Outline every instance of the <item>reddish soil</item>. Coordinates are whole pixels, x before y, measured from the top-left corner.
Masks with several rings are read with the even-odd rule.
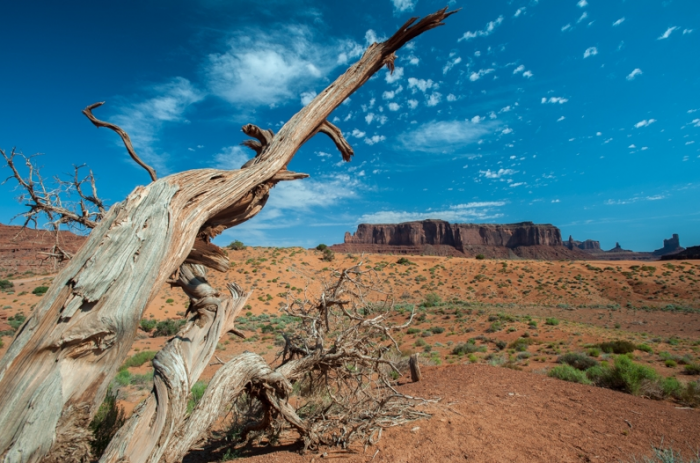
[[[438,404],[419,407],[434,415],[431,419],[418,421],[406,426],[389,429],[377,445],[345,451],[326,449],[300,456],[296,447],[269,447],[248,449],[253,455],[246,461],[263,463],[282,462],[321,462],[329,458],[352,462],[438,462],[442,461],[499,462],[616,462],[651,454],[653,446],[670,446],[688,456],[700,450],[700,411],[677,408],[668,402],[657,402],[604,389],[565,382],[543,376],[483,365],[457,365],[453,366],[425,368],[422,382],[402,385],[399,389],[402,393],[425,398],[442,398]],[[200,461],[193,455],[189,461]]]

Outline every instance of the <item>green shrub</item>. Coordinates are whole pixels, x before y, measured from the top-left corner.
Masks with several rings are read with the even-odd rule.
[[[197,381],[193,386],[191,390],[191,397],[188,401],[187,408],[187,413],[190,414],[197,404],[198,404],[205,392],[208,384],[201,381]]]
[[[557,361],[558,363],[567,364],[579,370],[583,371],[598,365],[598,362],[589,356],[585,354],[581,353],[568,353],[558,357]]]
[[[675,367],[677,366],[677,362],[671,359],[667,359],[666,361],[665,359],[665,366],[671,368]]]
[[[327,248],[323,251],[323,255],[322,260],[325,261],[329,262],[334,260],[335,256],[335,254],[332,250]]]
[[[605,342],[598,345],[603,352],[608,353],[621,354],[632,353],[636,349],[636,345],[630,341],[622,340],[618,340],[614,341]]]
[[[528,322],[528,326],[531,328],[537,328],[538,325],[536,321],[532,320]]]
[[[485,256],[482,254],[478,254],[474,257],[478,260],[482,260],[485,259]]]
[[[157,321],[153,319],[142,319],[140,322],[140,326],[142,330],[148,333],[150,333],[156,327],[157,323]]]
[[[599,348],[594,347],[587,350],[587,354],[592,357],[596,357],[596,358],[600,356],[601,352]]]
[[[437,294],[433,292],[426,294],[423,304],[424,307],[434,307],[438,305],[442,302],[440,296]]]
[[[650,367],[634,363],[630,358],[624,355],[620,355],[615,360],[614,367],[610,368],[601,366],[593,367],[586,371],[588,377],[598,385],[604,387],[629,393],[634,395],[638,394],[643,381],[650,381],[654,382],[659,380],[658,374]]]
[[[318,244],[315,249],[319,251],[325,251],[328,247],[327,245],[323,244]]]
[[[128,369],[121,369],[118,373],[115,378],[115,381],[121,386],[127,386],[131,384],[132,375],[131,374]]]
[[[8,323],[12,328],[15,332],[26,320],[26,316],[22,313],[20,312],[8,318]]]
[[[491,333],[495,332],[500,331],[503,327],[500,321],[495,321],[497,322],[492,323],[486,331],[486,332]]]
[[[157,323],[156,328],[153,335],[154,337],[167,336],[174,336],[185,323],[185,320],[179,320],[167,319]]]
[[[474,343],[460,343],[455,346],[451,352],[455,355],[460,355],[471,354],[477,352],[484,352],[487,350],[485,346],[478,346]]]
[[[32,294],[34,294],[38,296],[44,295],[48,290],[49,288],[46,286],[37,286],[39,287],[35,287],[32,291]]]
[[[559,324],[559,320],[555,318],[546,318],[546,322],[545,323],[546,325],[555,326]]]
[[[89,426],[92,436],[90,443],[92,454],[95,460],[99,459],[113,437],[125,422],[124,412],[122,408],[117,406],[117,393],[113,393],[110,387],[106,396]]]
[[[236,240],[232,242],[227,246],[227,247],[232,250],[242,250],[246,249],[246,247],[241,241],[237,240]]]
[[[548,376],[551,377],[566,381],[584,384],[591,384],[591,382],[588,378],[585,373],[567,364],[562,364],[564,365],[557,366],[549,370]]]
[[[653,349],[651,347],[646,344],[639,344],[638,346],[637,344],[637,349],[641,351],[649,353],[653,353]]]
[[[14,284],[10,281],[5,279],[0,279],[0,290],[5,291],[14,288]]]
[[[414,328],[410,328],[407,330],[407,334],[411,335],[412,334],[420,333],[421,331],[420,329]]]
[[[520,338],[510,343],[509,348],[513,349],[519,352],[525,352],[529,346],[535,341],[529,338]]]
[[[169,304],[170,304],[174,303],[174,299],[170,298],[167,298],[165,302]]]
[[[445,328],[438,326],[434,326],[428,329],[428,330],[435,334],[440,334],[444,332],[445,330]]]
[[[140,367],[145,363],[152,360],[155,356],[157,352],[147,350],[145,351],[141,351],[130,357],[124,362],[120,368],[120,370],[125,368],[136,367]]]
[[[684,373],[688,375],[700,375],[700,364],[687,364],[684,369]]]
[[[402,265],[415,265],[413,262],[408,259],[404,257],[400,257],[402,258],[398,259],[397,264]]]
[[[676,397],[683,388],[683,385],[674,377],[670,377],[663,380],[661,384],[662,389],[665,396],[670,397]]]

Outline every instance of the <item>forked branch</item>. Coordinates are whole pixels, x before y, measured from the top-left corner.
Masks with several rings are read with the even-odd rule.
[[[147,170],[153,182],[157,179],[156,172],[152,167],[148,165],[136,154],[129,136],[125,131],[116,125],[111,123],[102,121],[98,119],[92,114],[92,110],[103,105],[105,102],[97,102],[87,107],[82,111],[97,128],[104,127],[108,128],[116,132],[121,138],[129,154],[135,162]]]

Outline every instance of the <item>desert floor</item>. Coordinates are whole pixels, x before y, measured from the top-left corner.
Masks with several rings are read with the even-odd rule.
[[[700,261],[648,262],[488,260],[425,256],[408,256],[376,255],[336,255],[334,261],[323,261],[320,251],[297,248],[251,248],[228,252],[232,263],[228,273],[210,272],[212,286],[223,289],[227,280],[254,291],[236,325],[247,335],[245,341],[232,335],[222,338],[215,355],[224,362],[246,350],[261,354],[271,363],[276,362],[280,310],[292,297],[318,292],[321,282],[333,280],[333,270],[358,265],[373,271],[384,290],[393,295],[396,306],[395,322],[403,323],[412,309],[417,310],[414,322],[397,336],[403,356],[419,351],[425,368],[424,381],[412,384],[405,375],[398,380],[404,393],[442,399],[427,407],[433,418],[387,431],[378,446],[342,452],[327,450],[329,457],[361,461],[487,461],[628,461],[632,456],[649,455],[653,445],[670,445],[687,454],[700,450],[700,412],[669,401],[657,401],[600,388],[561,381],[545,376],[564,352],[592,353],[597,360],[606,360],[608,354],[592,352],[600,341],[626,340],[649,348],[633,352],[635,362],[650,366],[664,377],[675,377],[683,383],[700,379],[697,375],[686,375],[685,364],[700,364]],[[51,276],[18,277],[9,277],[15,287],[0,293],[0,331],[5,332],[0,350],[1,357],[11,342],[11,322],[19,314],[28,315],[42,296],[31,293],[37,287],[51,285]],[[165,286],[148,306],[144,320],[183,319],[188,301],[179,289]],[[128,414],[149,393],[151,362],[129,369],[132,378],[119,385],[119,401]],[[298,455],[295,445],[282,442],[277,446],[244,450],[255,461],[320,461],[322,454]],[[158,350],[169,340],[141,330],[130,354]],[[453,354],[454,347],[472,338],[483,349],[468,356]],[[220,366],[218,361],[208,367],[200,379],[206,383]],[[190,456],[189,461],[205,461],[218,456],[217,452]],[[443,304],[420,308],[420,303],[437,296]],[[512,343],[521,338],[529,339],[523,350],[515,350]]]

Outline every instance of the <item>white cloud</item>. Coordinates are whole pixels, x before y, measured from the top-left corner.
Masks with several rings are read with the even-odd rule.
[[[354,129],[351,133],[352,136],[358,138],[363,138],[366,134],[365,132],[358,129]]]
[[[246,106],[273,105],[292,98],[299,94],[301,86],[308,87],[311,83],[324,77],[341,62],[359,56],[363,49],[352,41],[316,41],[313,31],[303,26],[288,26],[282,28],[266,30],[252,28],[240,31],[230,39],[225,52],[209,55],[204,70],[212,93],[233,104]]]
[[[571,29],[571,24],[567,24],[561,28],[562,33],[563,32]]]
[[[423,92],[433,87],[437,87],[433,81],[429,79],[428,80],[418,79],[412,77],[408,79],[408,88],[413,89],[418,89]]]
[[[561,121],[565,120],[565,116],[561,116],[561,117],[557,119],[557,122],[561,122]]]
[[[533,75],[533,74],[529,69],[522,74],[523,77],[528,78],[532,77]]]
[[[483,118],[478,115],[477,115],[472,118],[471,117],[471,122],[475,124],[477,124],[482,121],[486,119],[484,118]]]
[[[514,69],[513,74],[517,74],[522,72],[525,71],[525,67],[524,65],[520,65]]]
[[[626,76],[626,79],[630,81],[635,79],[637,75],[642,75],[643,73],[640,68],[635,68],[630,74]]]
[[[511,128],[507,127],[504,129],[503,129],[501,133],[505,135],[512,133],[514,131]]]
[[[596,47],[590,47],[586,49],[584,53],[584,59],[590,57],[590,56],[594,56],[598,54],[598,51]]]
[[[242,165],[246,163],[249,159],[253,157],[253,152],[251,151],[249,156],[241,146],[230,146],[222,149],[220,153],[216,154],[213,159],[215,168],[229,170],[240,169]]]
[[[375,116],[375,114],[370,112],[365,116],[365,120],[369,125],[374,120]]]
[[[518,8],[514,14],[514,17],[518,17],[526,11],[526,8],[524,7],[520,7],[522,8]]]
[[[408,64],[413,65],[415,66],[419,64],[420,60],[419,58],[414,55],[409,55],[406,59],[408,60]]]
[[[453,102],[457,100],[457,97],[453,94],[448,94],[446,98],[448,102]]]
[[[630,149],[635,149],[636,147],[636,145],[632,144],[627,147]]]
[[[394,8],[394,12],[396,13],[408,11],[413,11],[418,0],[392,0]]]
[[[386,140],[386,137],[382,135],[373,135],[375,136],[364,138],[364,142],[369,145],[373,145]]]
[[[472,72],[469,77],[470,81],[474,81],[478,80],[482,77],[495,71],[494,69],[482,69],[476,72]]]
[[[387,70],[385,78],[385,81],[390,84],[396,82],[402,78],[404,74],[404,71],[402,67],[401,67],[396,66],[394,70],[393,75],[391,72]]]
[[[127,104],[119,109],[119,114],[114,117],[114,122],[129,134],[136,151],[145,161],[152,164],[158,170],[164,168],[163,153],[157,153],[157,144],[159,140],[159,133],[164,124],[169,123],[186,122],[184,114],[191,105],[200,101],[204,98],[204,94],[193,86],[188,79],[177,77],[168,82],[148,89],[154,96],[137,103]]]
[[[391,111],[396,111],[400,109],[401,107],[400,105],[394,102],[392,102],[388,104],[388,109]]]
[[[579,23],[584,20],[588,17],[588,13],[584,11],[577,21],[577,23]]]
[[[488,22],[484,30],[478,30],[473,32],[469,31],[464,34],[458,41],[466,40],[468,41],[474,38],[487,36],[494,32],[494,31],[503,21],[503,16],[499,16],[496,20]]]
[[[700,119],[697,118],[692,121],[693,126],[698,127],[700,127]]]
[[[439,92],[433,92],[427,100],[426,105],[430,107],[435,106],[440,103],[442,96]]]
[[[634,203],[640,201],[656,201],[661,200],[667,197],[664,195],[653,195],[649,196],[636,196],[631,198],[619,200],[613,200],[609,199],[603,202],[608,205],[624,205]]]
[[[386,223],[398,223],[431,219],[444,220],[452,223],[471,222],[478,220],[485,220],[498,218],[504,215],[492,209],[501,207],[507,203],[500,201],[493,202],[475,202],[464,204],[452,205],[445,209],[433,211],[410,212],[404,211],[381,211],[369,214],[365,214],[358,218],[359,223],[381,224]]]
[[[588,5],[587,1],[585,0],[580,0],[577,2],[577,6],[581,8],[582,8]]]
[[[543,97],[541,100],[542,105],[543,104],[563,104],[569,101],[568,99],[560,97],[553,97],[547,98]]]
[[[613,22],[612,26],[618,26],[622,24],[625,20],[625,17],[623,17]]]
[[[408,105],[410,109],[415,109],[418,105],[418,101],[413,99],[409,99],[407,102]]]
[[[458,149],[462,149],[467,145],[477,142],[481,137],[490,133],[496,128],[497,124],[491,121],[484,123],[475,124],[468,121],[432,121],[421,125],[413,131],[403,133],[399,138],[404,148],[410,151],[437,152],[452,152]]]
[[[692,33],[695,30],[693,29],[684,29],[682,33],[684,35]]]
[[[497,171],[492,171],[488,168],[486,171],[480,170],[479,175],[489,179],[497,179],[502,177],[505,175],[512,175],[519,172],[511,169],[502,169],[502,168]]]
[[[669,38],[672,33],[679,28],[676,26],[672,26],[674,27],[669,27],[662,35],[657,38],[657,40],[663,40]]]
[[[510,183],[509,186],[510,187],[518,187],[526,184],[524,183],[526,182],[518,182],[514,183]]]
[[[652,124],[657,121],[654,119],[651,119],[647,120],[643,120],[639,122],[634,125],[635,128],[639,128],[648,126]]]
[[[306,92],[303,92],[300,97],[302,106],[305,106],[309,104],[317,95],[318,94],[314,91],[310,91]]]
[[[461,57],[456,57],[453,59],[448,61],[444,67],[443,70],[443,74],[445,74],[451,70],[454,66],[458,64],[462,61]]]
[[[553,199],[555,200],[551,200],[551,203],[560,203],[560,200],[558,199]]]

